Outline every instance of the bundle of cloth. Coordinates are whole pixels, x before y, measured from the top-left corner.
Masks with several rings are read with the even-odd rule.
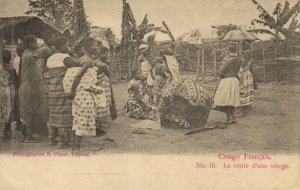
[[[185,79],[181,79],[177,81],[172,82],[164,88],[163,88],[159,98],[159,110],[161,121],[161,127],[180,128],[196,128],[204,126],[207,122],[210,111],[213,104],[213,93],[204,88],[192,80],[187,78]]]

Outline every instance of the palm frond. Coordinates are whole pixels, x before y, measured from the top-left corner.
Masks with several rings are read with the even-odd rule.
[[[267,10],[262,7],[256,0],[252,0],[252,1],[257,7],[258,12],[259,10],[259,18],[269,23],[274,26],[276,23],[275,19],[267,12]]]
[[[267,22],[262,20],[257,19],[253,19],[251,22],[252,25],[257,24],[261,24],[261,25],[269,27],[271,29],[273,29],[277,26],[274,26]]]
[[[288,29],[289,30],[294,31],[300,27],[300,24],[298,24],[298,20],[294,17],[293,18]]]
[[[279,3],[278,2],[273,12],[273,15],[278,15],[279,17],[282,13],[282,8],[281,10],[282,5]]]
[[[281,26],[283,26],[289,21],[291,17],[298,15],[300,11],[300,1],[298,1],[292,8],[283,15],[282,16],[281,22]]]
[[[147,15],[148,17],[147,13],[144,17],[143,21],[142,22],[139,26],[138,28],[140,29],[146,27],[148,23],[148,20]]]
[[[282,11],[282,15],[288,14],[287,13],[290,9],[289,5],[290,5],[288,1],[285,1],[284,7]]]
[[[248,32],[252,32],[256,34],[264,34],[273,35],[271,36],[276,37],[276,34],[273,32],[269,30],[265,29],[253,29],[251,30],[247,30]]]

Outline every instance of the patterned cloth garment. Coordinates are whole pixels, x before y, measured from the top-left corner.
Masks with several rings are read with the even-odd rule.
[[[207,121],[213,102],[213,93],[212,93],[199,85],[195,82],[190,79],[179,79],[181,80],[171,82],[171,83],[163,88],[160,94],[158,107],[160,113],[161,121],[167,121],[163,123],[168,124],[167,128],[168,127],[186,127],[187,122],[189,127],[197,127],[205,125]],[[174,123],[170,125],[168,123]]]
[[[126,106],[126,110],[129,114],[130,117],[137,119],[144,119],[148,118],[154,120],[156,116],[151,113],[152,109],[150,106],[146,105],[147,104],[143,101],[143,97],[141,94],[139,90],[139,86],[138,82],[133,79],[129,83],[128,89],[128,93],[129,97]]]
[[[240,84],[240,106],[252,105],[251,104],[254,98],[253,92],[254,90],[254,85],[253,78],[252,74],[250,70],[251,61],[249,61],[245,66],[240,68],[239,74]]]
[[[17,115],[16,117],[17,111],[17,96],[16,81],[13,80],[13,73],[6,70],[1,64],[0,67],[0,119],[4,120],[6,123],[10,123],[17,120]]]
[[[95,92],[89,91],[92,89],[96,90],[101,91],[96,85],[97,81],[97,67],[91,67],[86,70],[81,79],[77,87],[75,96],[72,107],[73,123],[72,131],[73,129],[77,136],[96,136],[96,123],[95,100],[94,95],[95,97]],[[64,79],[64,86],[66,93],[70,89],[73,83],[74,78],[78,73],[80,68],[69,68]]]

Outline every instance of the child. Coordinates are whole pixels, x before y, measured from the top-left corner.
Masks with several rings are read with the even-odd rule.
[[[99,128],[101,124],[102,125],[109,124],[107,123],[111,120],[110,105],[112,104],[111,87],[107,65],[100,60],[98,55],[99,53],[97,49],[93,48],[91,51],[92,64],[98,69],[97,72],[97,81],[96,85],[101,88],[105,90],[102,94],[95,97],[96,107],[95,106],[96,116],[97,125]]]
[[[10,139],[11,133],[11,123],[17,121],[16,110],[17,109],[16,105],[17,93],[16,95],[17,82],[17,78],[16,71],[12,68],[11,61],[11,52],[7,50],[3,50],[3,65],[0,65],[0,118],[4,120],[5,124],[3,131],[1,131],[1,136],[2,140],[6,140]]]

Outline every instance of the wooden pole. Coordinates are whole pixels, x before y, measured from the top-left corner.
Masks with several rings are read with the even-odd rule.
[[[134,61],[133,70],[135,68],[139,69],[138,60],[138,43],[135,44],[134,57]]]
[[[131,79],[130,78],[131,72],[131,61],[133,61],[129,58],[127,58],[128,60],[128,71],[127,80]],[[131,53],[132,53],[132,52],[131,51]]]
[[[162,22],[162,23],[166,30],[173,43],[175,42],[175,39],[170,30],[166,23],[163,21]]]
[[[202,81],[205,82],[205,67],[204,58],[205,52],[203,47],[202,50]]]
[[[265,58],[265,54],[264,50],[262,51],[263,55],[263,72],[264,70],[263,79],[264,83],[266,83],[266,69]]]
[[[275,51],[275,71],[276,81],[276,85],[278,81],[278,76],[277,63],[277,59],[276,61],[277,55],[277,46],[276,44]]]
[[[200,80],[199,79],[199,74],[200,68],[199,70],[200,65],[201,53],[200,46],[197,50],[197,68],[196,81]]]
[[[15,45],[16,43],[15,38],[15,34],[14,25],[11,25],[11,45]]]
[[[216,81],[217,79],[217,51],[218,50],[214,51],[213,60],[214,58],[213,62],[214,60],[214,77]]]

